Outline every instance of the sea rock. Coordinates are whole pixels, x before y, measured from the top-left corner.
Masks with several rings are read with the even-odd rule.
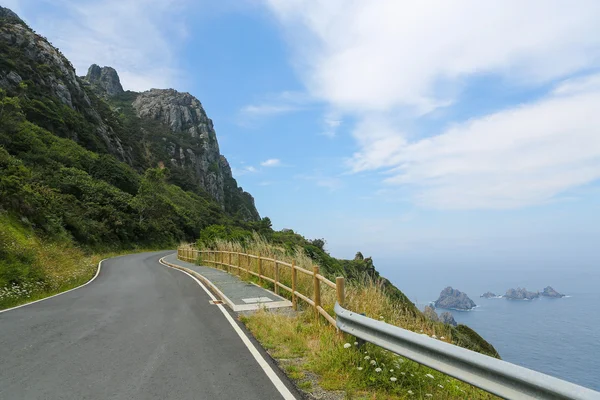
[[[85,80],[99,89],[100,91],[109,96],[115,96],[124,92],[123,88],[116,70],[111,67],[101,67],[93,63],[89,68]]]
[[[423,313],[426,317],[435,322],[439,322],[439,318],[435,310],[430,306],[426,306],[424,309]]]
[[[454,326],[457,326],[457,323],[453,317],[453,315],[449,312],[446,311],[446,312],[441,313],[439,317],[440,322]]]
[[[488,291],[488,292],[485,293],[480,296],[482,298],[493,298],[497,297],[497,295],[493,293]]]
[[[447,286],[440,294],[439,298],[435,302],[435,307],[440,308],[450,309],[465,310],[469,310],[477,306],[465,293]]]
[[[532,292],[528,291],[524,288],[521,288],[513,289],[512,288],[508,290],[504,296],[506,298],[516,300],[531,300],[539,297],[541,293],[537,292]]]
[[[561,298],[565,296],[565,295],[560,293],[555,290],[550,286],[544,288],[542,294],[541,292],[541,296],[555,298]]]

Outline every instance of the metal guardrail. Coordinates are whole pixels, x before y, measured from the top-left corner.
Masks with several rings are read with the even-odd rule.
[[[559,399],[600,400],[600,393],[584,387],[491,357],[453,345],[382,322],[364,316],[345,309],[336,302],[337,327],[342,331],[465,382],[480,388],[488,392],[507,399]]]

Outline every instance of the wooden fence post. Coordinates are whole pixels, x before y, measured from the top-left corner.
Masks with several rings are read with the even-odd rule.
[[[320,281],[318,278],[319,270],[319,266],[313,266],[313,271],[314,293],[314,304],[316,316],[317,320],[319,317],[319,312],[318,308],[321,304],[320,297]]]
[[[337,301],[340,306],[344,307],[345,299],[345,293],[344,291],[345,281],[344,277],[336,277],[336,283]]]
[[[274,278],[275,282],[274,287],[274,291],[276,295],[279,295],[279,285],[278,287],[279,279],[279,264],[278,264],[276,256],[274,256]]]
[[[297,310],[297,299],[296,295],[297,277],[297,271],[295,265],[295,261],[292,261],[292,289],[292,305],[294,310]]]
[[[259,282],[262,286],[262,261],[260,253],[258,253],[258,266]]]
[[[228,252],[228,269],[229,273],[231,273],[232,263],[232,256],[231,252]]]

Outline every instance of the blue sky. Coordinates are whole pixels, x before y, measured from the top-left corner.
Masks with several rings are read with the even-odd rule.
[[[229,159],[239,184],[254,195],[260,214],[271,218],[275,228],[291,228],[311,238],[324,237],[333,256],[352,257],[358,249],[391,267],[400,260],[441,265],[519,265],[526,263],[570,268],[574,263],[594,267],[600,260],[596,246],[600,238],[600,27],[599,1],[507,0],[497,4],[477,1],[374,1],[337,1],[267,0],[263,1],[85,0],[4,0],[4,5],[12,8],[67,55],[82,76],[91,63],[116,67],[125,88],[140,91],[155,87],[173,87],[197,96],[214,122],[222,153]]]

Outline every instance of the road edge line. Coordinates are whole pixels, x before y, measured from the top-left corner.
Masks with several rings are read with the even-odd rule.
[[[254,345],[247,336],[241,329],[222,304],[216,304],[219,308],[227,320],[233,328],[259,365],[263,370],[269,379],[285,400],[297,400],[294,396],[268,363],[258,351]],[[166,256],[160,259],[159,258],[159,263],[167,267],[184,273],[196,281],[196,282],[209,296],[213,301],[217,299],[198,278],[184,270],[172,267],[163,261]]]
[[[101,264],[110,258],[107,258],[99,261],[97,270],[95,275],[90,280],[85,283],[81,285],[63,292],[58,293],[51,296],[40,299],[30,302],[19,305],[8,309],[0,310],[0,314],[9,311],[34,304],[43,301],[62,295],[81,288],[89,284],[95,280],[99,274],[101,269]]]

